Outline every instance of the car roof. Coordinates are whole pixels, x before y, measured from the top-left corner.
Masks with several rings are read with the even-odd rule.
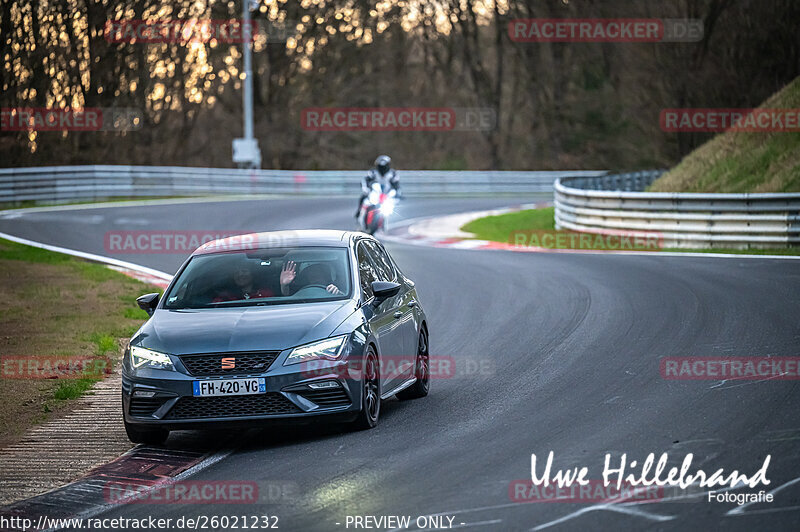
[[[365,233],[351,231],[331,230],[287,230],[279,231],[252,233],[232,236],[207,242],[195,250],[192,255],[202,255],[214,253],[231,252],[264,248],[272,248],[318,246],[337,247],[349,247],[358,238],[374,238]]]

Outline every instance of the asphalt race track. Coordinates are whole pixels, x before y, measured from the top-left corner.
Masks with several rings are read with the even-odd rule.
[[[100,517],[126,516],[277,515],[280,530],[346,530],[347,516],[434,515],[453,516],[453,525],[469,530],[528,530],[645,529],[654,530],[773,529],[796,530],[800,524],[800,482],[789,484],[800,476],[800,386],[796,380],[736,381],[665,381],[658,370],[661,356],[800,356],[800,261],[774,259],[526,253],[441,249],[388,243],[388,248],[405,272],[416,282],[430,321],[432,356],[453,357],[461,370],[450,378],[435,379],[426,400],[385,402],[378,429],[352,433],[337,427],[255,430],[233,437],[230,455],[191,478],[195,480],[257,481],[264,496],[271,486],[292,486],[290,494],[256,505],[129,505],[112,508]],[[0,216],[0,232],[102,255],[105,231],[178,229],[259,230],[314,228],[352,229],[355,198],[271,200],[96,208]],[[687,452],[695,454],[692,469],[756,472],[770,454],[768,491],[779,487],[774,502],[737,507],[735,503],[708,502],[704,497],[630,505],[513,502],[508,493],[511,482],[530,477],[530,453],[543,459],[551,449],[555,454],[554,468],[588,466],[591,479],[601,479],[605,453],[641,461],[650,453],[669,452],[671,466],[680,464]],[[402,216],[412,217],[504,206],[509,199],[408,200],[401,207]],[[185,256],[158,254],[116,254],[118,258],[173,273]],[[168,446],[195,445],[208,434],[183,432],[170,438]]]

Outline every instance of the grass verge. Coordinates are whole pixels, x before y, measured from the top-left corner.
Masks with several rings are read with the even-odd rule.
[[[135,298],[153,288],[99,264],[88,263],[68,256],[0,239],[0,290],[4,303],[0,313],[0,430],[0,446],[14,442],[32,425],[45,421],[70,407],[70,402],[87,392],[103,373],[70,370],[57,377],[43,372],[31,378],[31,371],[20,370],[20,363],[45,367],[49,360],[80,359],[115,365],[120,361],[122,340],[132,335],[148,315],[136,306]]]
[[[554,207],[517,211],[499,215],[483,217],[472,221],[462,226],[461,230],[474,234],[476,239],[514,244],[514,234],[523,234],[534,231],[555,232],[554,217]],[[769,255],[800,255],[800,247],[790,247],[786,248],[766,249],[742,249],[704,248],[699,249],[665,248],[658,251],[665,252],[744,254]]]
[[[716,136],[689,154],[674,168],[663,175],[650,186],[649,190],[656,192],[700,192],[727,193],[800,192],[800,132],[738,132],[728,131]],[[800,109],[800,76],[759,106],[768,109]]]
[[[464,231],[473,233],[477,239],[487,240],[508,243],[512,233],[519,231],[544,230],[554,230],[554,207],[549,208],[522,210],[498,215],[479,218],[468,223],[460,228]]]

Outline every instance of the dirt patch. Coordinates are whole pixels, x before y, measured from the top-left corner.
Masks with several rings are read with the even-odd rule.
[[[0,296],[4,303],[0,311],[0,448],[19,441],[27,429],[64,414],[72,408],[77,398],[87,392],[98,379],[87,367],[99,366],[108,359],[115,368],[121,359],[120,339],[129,338],[148,316],[135,306],[135,298],[153,288],[99,265],[86,263],[50,252],[3,241],[0,245]],[[84,360],[95,364],[49,372],[44,370],[55,357],[61,360]]]

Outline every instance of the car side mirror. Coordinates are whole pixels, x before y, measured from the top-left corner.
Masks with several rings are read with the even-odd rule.
[[[158,304],[160,295],[159,293],[148,293],[150,294],[143,295],[137,298],[136,301],[139,307],[147,312],[149,316],[152,316]]]
[[[400,292],[401,285],[395,282],[381,281],[375,281],[370,284],[375,297],[374,301],[374,305],[377,306],[387,299],[396,295]]]

